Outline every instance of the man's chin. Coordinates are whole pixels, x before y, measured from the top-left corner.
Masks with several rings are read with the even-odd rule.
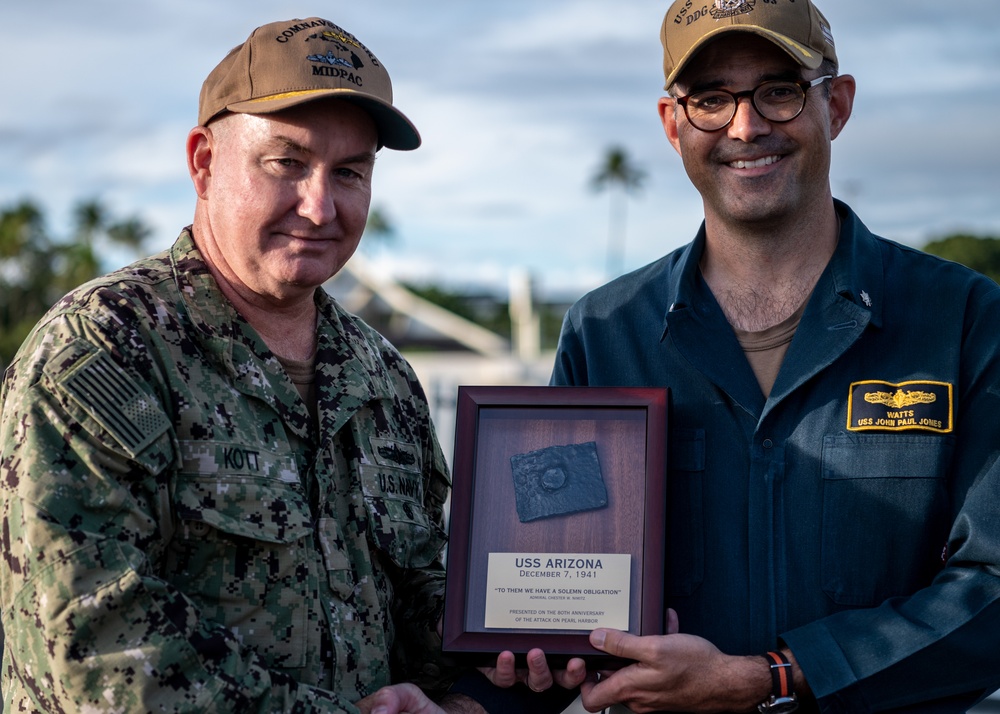
[[[302,289],[313,289],[322,285],[338,273],[343,268],[350,256],[344,258],[339,256],[335,259],[327,255],[322,257],[300,257],[296,259],[288,266],[285,276],[285,282],[290,286]]]

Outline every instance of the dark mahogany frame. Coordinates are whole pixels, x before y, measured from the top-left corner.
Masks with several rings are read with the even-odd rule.
[[[514,432],[513,441],[523,440],[522,452],[537,448],[539,436],[530,428],[551,420],[557,430],[582,424],[604,435],[597,439],[599,451],[604,448],[601,439],[613,442],[620,437],[636,441],[638,426],[631,424],[616,430],[616,423],[641,421],[646,428],[638,446],[644,446],[644,469],[612,468],[605,478],[627,480],[628,484],[607,483],[611,499],[626,486],[643,501],[632,507],[642,522],[630,539],[642,539],[637,548],[591,552],[629,552],[633,557],[633,591],[637,583],[640,593],[630,592],[630,633],[640,635],[664,634],[665,619],[664,592],[666,533],[666,488],[668,389],[662,388],[616,387],[531,387],[459,386],[456,429],[442,650],[474,664],[493,664],[500,651],[511,650],[521,665],[528,650],[537,646],[546,652],[550,665],[558,665],[573,657],[583,657],[590,666],[614,667],[623,664],[590,646],[587,631],[501,630],[468,627],[470,596],[479,599],[485,609],[485,582],[473,588],[469,581],[474,570],[482,581],[482,558],[491,550],[473,552],[473,541],[488,538],[476,524],[475,503],[487,467],[477,463],[481,440],[486,439],[495,415]],[[521,415],[527,423],[523,437],[518,432]],[[622,524],[606,523],[613,534],[622,528]],[[517,523],[516,512],[511,522],[514,528],[534,525]],[[611,443],[620,453],[625,448]],[[481,560],[470,566],[473,556]]]

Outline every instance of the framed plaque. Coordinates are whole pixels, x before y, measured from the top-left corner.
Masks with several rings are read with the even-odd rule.
[[[583,657],[590,665],[613,666],[620,664],[589,645],[588,635],[595,627],[610,627],[641,635],[664,633],[667,392],[665,388],[459,386],[443,639],[444,652],[467,655],[472,663],[492,664],[500,651],[511,650],[521,663],[530,648],[543,648],[552,664],[560,665],[571,657]]]

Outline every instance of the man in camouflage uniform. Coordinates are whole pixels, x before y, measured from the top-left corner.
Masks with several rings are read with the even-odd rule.
[[[198,197],[194,222],[170,249],[81,287],[58,303],[35,328],[4,377],[0,426],[1,608],[7,639],[2,668],[4,711],[368,712],[432,706],[409,684],[373,693],[392,682],[413,681],[433,688],[448,675],[436,658],[443,585],[441,516],[450,483],[422,390],[407,362],[379,335],[317,288],[342,267],[358,245],[367,215],[376,149],[414,149],[421,141],[411,123],[392,106],[389,77],[373,55],[351,35],[324,19],[267,24],[231,52],[206,80],[187,148],[189,168]]]

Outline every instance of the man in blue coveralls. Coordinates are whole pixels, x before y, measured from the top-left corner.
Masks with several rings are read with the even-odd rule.
[[[663,386],[671,389],[667,593],[680,633],[643,637],[602,629],[591,634],[595,647],[638,662],[583,687],[583,703],[591,712],[621,702],[638,711],[963,712],[1000,685],[1000,350],[1000,287],[977,273],[874,236],[830,190],[831,145],[851,116],[856,80],[840,73],[829,23],[809,0],[676,1],[665,15],[662,32],[667,95],[658,102],[664,130],[703,199],[705,221],[692,243],[581,298],[565,318],[552,384]]]

